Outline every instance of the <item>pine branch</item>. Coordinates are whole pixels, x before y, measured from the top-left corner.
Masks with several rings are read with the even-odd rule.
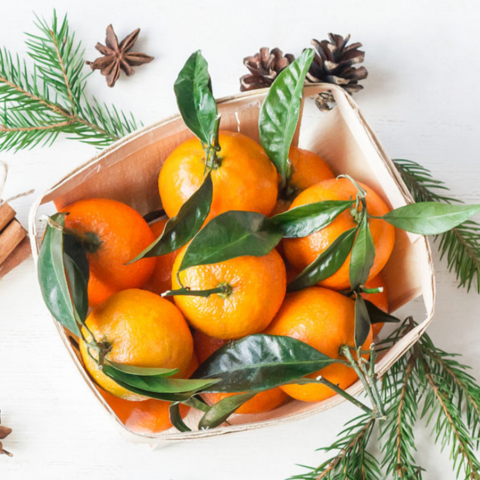
[[[327,452],[337,451],[339,452],[316,468],[301,466],[310,470],[309,472],[291,477],[289,480],[380,480],[380,470],[379,463],[372,454],[367,451],[367,446],[371,436],[376,420],[369,415],[364,414],[347,423],[344,430],[337,436],[339,437],[331,446],[318,449]]]
[[[441,235],[438,247],[441,255],[441,259],[446,258],[449,271],[454,270],[460,287],[465,287],[469,292],[475,280],[477,287],[477,292],[480,293],[480,225],[472,221],[468,221]],[[433,179],[429,170],[412,161],[401,159],[393,160],[403,179],[416,202],[433,201],[444,203],[450,203],[459,201],[443,194],[448,189],[443,182]]]
[[[453,463],[453,468],[458,478],[463,468],[465,479],[480,480],[480,465],[468,428],[463,421],[462,414],[447,387],[433,372],[428,358],[420,354],[419,361],[419,377],[421,382],[427,382],[430,388],[426,396],[422,417],[427,416],[427,425],[436,417],[433,427],[433,432],[436,442],[440,441],[443,452],[445,447],[450,446],[450,457]]]
[[[460,355],[446,353],[435,346],[428,335],[424,335],[420,341],[423,356],[427,358],[430,371],[437,382],[441,383],[442,387],[452,398],[456,405],[457,409],[461,412],[465,411],[468,429],[471,431],[471,438],[477,439],[477,449],[479,445],[480,429],[480,387],[473,376],[468,373],[469,367],[459,362],[455,358]]]
[[[383,392],[383,403],[388,406],[386,412],[387,420],[380,424],[380,440],[385,442],[382,447],[383,457],[382,467],[385,468],[387,474],[392,475],[395,480],[405,479],[422,480],[422,468],[417,466],[414,457],[415,449],[413,428],[416,422],[418,405],[418,390],[413,373],[415,366],[415,357],[409,357],[403,357],[395,363],[385,377]]]
[[[108,107],[99,103],[96,99],[88,100],[85,93],[87,75],[83,74],[84,63],[83,50],[80,43],[76,43],[74,34],[70,33],[67,17],[59,24],[55,10],[51,26],[37,17],[38,35],[28,34],[27,44],[30,56],[35,62],[32,75],[28,71],[25,62],[21,62],[18,56],[14,57],[5,49],[0,52],[0,131],[0,150],[31,148],[40,144],[49,145],[62,133],[73,139],[99,147],[104,147],[137,129],[137,124],[133,116],[128,117],[122,112],[118,112],[115,107]]]

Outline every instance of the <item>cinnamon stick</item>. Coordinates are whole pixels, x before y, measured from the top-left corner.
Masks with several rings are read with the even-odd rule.
[[[7,203],[4,203],[0,205],[0,233],[15,217],[16,213],[12,207]]]
[[[26,236],[27,232],[20,224],[17,220],[13,219],[0,233],[0,266],[20,243]]]

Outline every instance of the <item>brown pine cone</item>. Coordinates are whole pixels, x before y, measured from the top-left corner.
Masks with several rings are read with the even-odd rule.
[[[345,37],[330,33],[329,35],[330,41],[326,40],[321,41],[315,40],[311,42],[315,50],[315,56],[306,77],[308,82],[317,83],[331,83],[339,86],[344,89],[347,93],[352,94],[364,88],[358,82],[364,79],[368,76],[368,70],[364,67],[355,67],[355,65],[364,62],[365,52],[358,50],[363,45],[357,42],[347,46],[347,44],[350,39],[350,34]],[[333,101],[333,96],[326,91],[315,99],[318,107],[323,110],[330,110],[328,103]]]
[[[291,63],[296,59],[291,53],[284,56],[280,49],[275,48],[270,52],[268,47],[260,48],[260,52],[252,56],[244,58],[244,64],[251,73],[243,76],[240,80],[240,89],[242,92],[271,86],[277,75]]]

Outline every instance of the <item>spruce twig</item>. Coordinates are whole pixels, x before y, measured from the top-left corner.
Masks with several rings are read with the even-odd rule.
[[[5,49],[0,50],[0,150],[18,150],[38,146],[51,145],[61,132],[70,138],[102,148],[110,144],[136,129],[137,124],[133,116],[127,116],[115,108],[100,104],[95,98],[88,100],[85,93],[88,74],[83,74],[84,66],[83,50],[80,43],[75,41],[75,35],[70,32],[67,16],[59,23],[55,10],[51,24],[37,17],[38,34],[27,34],[28,53],[34,62],[32,74],[24,63]]]
[[[329,453],[333,451],[338,452],[333,456],[316,468],[301,466],[310,470],[309,472],[302,474],[293,476],[288,480],[341,480],[350,479],[379,480],[381,475],[379,463],[372,454],[367,451],[367,447],[376,422],[376,419],[367,414],[364,414],[352,420],[345,425],[345,429],[338,435],[338,439],[329,447],[320,448],[319,450]]]

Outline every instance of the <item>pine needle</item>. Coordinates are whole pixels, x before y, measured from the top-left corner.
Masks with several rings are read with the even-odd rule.
[[[480,224],[469,220],[457,227],[439,236],[440,240],[438,246],[441,255],[441,259],[446,258],[449,271],[455,271],[458,287],[465,287],[469,292],[475,282],[477,291],[480,294]],[[444,203],[460,202],[445,194],[448,189],[443,182],[433,179],[430,171],[413,161],[401,159],[393,160],[403,179],[416,202],[432,201]]]
[[[33,73],[29,72],[25,62],[5,49],[0,49],[0,150],[19,150],[39,146],[49,146],[56,140],[59,134],[66,134],[67,138],[77,140],[101,148],[107,146],[138,128],[134,118],[98,102],[95,98],[89,101],[85,93],[88,74],[84,73],[85,66],[84,53],[80,42],[76,42],[74,33],[70,31],[67,16],[59,22],[55,10],[50,24],[38,17],[36,24],[38,34],[27,34],[28,54],[34,62]]]
[[[331,446],[318,449],[325,452],[337,452],[333,456],[316,468],[301,466],[310,472],[290,477],[291,480],[379,480],[381,477],[379,462],[371,453],[367,451],[367,446],[376,422],[376,419],[367,414],[364,414],[352,420],[346,424],[344,430],[338,435],[338,439]]]

